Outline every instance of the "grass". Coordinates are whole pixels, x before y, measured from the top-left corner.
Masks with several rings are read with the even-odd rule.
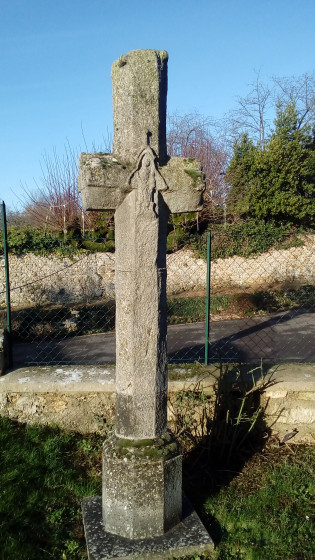
[[[206,299],[205,295],[200,297],[173,297],[168,299],[168,320],[169,324],[204,321],[205,319]],[[231,304],[231,296],[223,295],[219,295],[210,297],[210,313],[219,313],[222,311],[227,311]]]
[[[252,293],[244,292],[229,294],[210,294],[210,313],[217,315],[223,314],[227,315],[232,314],[241,318],[265,314],[297,307],[315,307],[315,286],[309,285],[304,285],[298,288],[292,289],[260,290]],[[168,319],[170,324],[201,321],[205,320],[206,297],[173,297],[168,299]]]
[[[62,338],[87,334],[109,332],[114,330],[115,322],[115,304],[114,300],[106,301],[102,300],[84,304],[42,305],[30,306],[25,308],[12,310],[12,331],[14,339],[28,342],[46,340],[54,338]],[[2,322],[4,322],[5,316],[3,311],[2,316]]]
[[[82,528],[80,502],[84,496],[100,493],[100,460],[101,438],[96,436],[83,437],[73,433],[65,433],[56,428],[20,425],[1,417],[0,422],[0,485],[1,489],[0,502],[0,560],[36,560],[40,559],[80,560],[84,558],[85,542]]]
[[[256,369],[251,371],[252,383],[248,385],[248,378],[238,371],[232,386],[225,383],[223,370],[213,394],[205,395],[199,383],[170,397],[174,431],[183,447],[183,474],[184,488],[194,504],[216,545],[214,559],[219,560],[315,560],[315,477],[314,473],[315,447],[284,444],[267,435],[258,398],[262,388],[273,380],[263,381],[263,385],[256,382]],[[0,417],[0,560],[49,560],[86,560],[86,548],[82,526],[81,503],[82,497],[101,494],[101,452],[103,435],[84,435],[62,431],[56,427],[28,426]],[[194,560],[202,558],[195,555]]]
[[[204,513],[214,530],[214,537],[217,541],[217,559],[224,560],[311,560],[315,558],[315,481],[314,472],[315,446],[304,447],[300,446],[282,447],[270,442],[266,449],[256,455],[246,464],[241,473],[217,493],[206,500],[203,507]]]
[[[234,369],[236,376],[232,386],[225,382],[226,368],[221,368],[221,373],[213,395],[205,395],[199,382],[189,390],[183,390],[174,396],[174,429],[184,449],[184,467],[183,476],[185,489],[195,505],[216,546],[214,559],[219,560],[314,560],[315,556],[315,446],[304,446],[284,444],[275,437],[268,436],[268,430],[264,425],[263,410],[260,406],[260,392],[273,383],[272,379],[264,378],[262,367],[248,371],[249,376],[239,368]]]

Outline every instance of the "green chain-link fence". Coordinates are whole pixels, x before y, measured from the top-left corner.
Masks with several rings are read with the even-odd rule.
[[[211,275],[210,304],[211,314],[209,340],[209,362],[254,362],[261,359],[264,363],[293,362],[315,362],[315,233],[301,234],[300,243],[291,245],[292,240],[288,239],[279,247],[271,249],[265,253],[255,255],[248,258],[237,256],[224,259],[219,259],[211,261]]]
[[[167,255],[168,285],[168,350],[170,363],[212,362],[293,361],[315,361],[315,234],[303,234],[298,243],[290,243],[290,238],[275,249],[248,257],[211,258],[211,243],[208,235],[208,260],[192,249],[183,248]],[[26,240],[20,252],[9,246],[13,359],[13,366],[59,364],[106,364],[115,362],[115,288],[114,284],[115,252],[70,251],[64,240],[58,240],[59,250],[42,255],[47,238],[37,242],[39,247],[36,251]],[[3,324],[6,319],[6,289],[4,255],[0,259],[0,306]],[[216,244],[216,233],[212,233],[212,247]],[[211,294],[207,298],[207,284]]]

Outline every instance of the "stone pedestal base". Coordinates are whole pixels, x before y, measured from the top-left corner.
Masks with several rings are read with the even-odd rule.
[[[190,503],[185,497],[183,497],[182,518],[181,522],[160,537],[133,540],[114,535],[105,531],[102,519],[102,508],[101,497],[85,498],[83,502],[83,519],[89,560],[106,560],[113,559],[120,560],[135,559],[139,560],[176,558],[198,554],[207,553],[210,557],[214,550],[213,542]]]
[[[105,441],[103,453],[103,523],[106,531],[130,539],[140,539],[161,536],[181,521],[182,515],[182,459],[180,447],[171,432],[166,432],[162,437],[151,440],[136,440],[120,439],[114,436]]]

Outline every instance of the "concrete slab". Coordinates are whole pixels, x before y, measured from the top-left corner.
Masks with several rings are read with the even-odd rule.
[[[104,529],[102,519],[102,508],[101,497],[84,498],[82,505],[84,526],[89,560],[107,560],[111,559],[122,560],[129,560],[133,559],[144,560],[151,558],[155,560],[180,557],[189,555],[206,553],[214,558],[214,543],[187,498],[183,495],[183,517],[182,522],[162,536],[153,538],[132,540],[108,533]]]
[[[60,393],[70,392],[69,393],[111,392],[115,391],[115,367],[110,365],[104,366],[31,366],[10,371],[0,378],[0,392],[7,391],[21,393],[45,393],[47,392]]]
[[[62,393],[77,393],[115,392],[115,383],[116,369],[114,365],[104,366],[33,366],[16,369],[8,372],[0,378],[0,392],[37,393],[47,392]],[[265,370],[265,379],[270,379],[274,383],[265,391],[270,395],[279,391],[284,394],[288,392],[315,392],[315,363],[305,364],[283,363]],[[168,387],[170,392],[178,391],[187,388],[197,380],[202,373],[202,385],[205,393],[211,393],[220,373],[220,367],[213,364],[207,367],[201,364],[197,368],[193,366],[169,366],[169,380]],[[259,366],[255,372],[255,381],[259,382],[261,378],[261,372]],[[249,370],[245,375],[251,384],[253,376],[250,365]]]
[[[275,380],[275,384],[266,390],[266,395],[270,395],[280,390],[283,392],[315,392],[315,363],[301,364],[287,363],[289,364],[281,364],[271,367],[268,371],[268,375]]]
[[[46,392],[63,393],[67,392],[76,393],[115,392],[116,366],[107,364],[106,366],[33,366],[19,368],[9,371],[2,377],[0,377],[0,392],[6,391],[22,393],[39,393]],[[176,391],[181,389],[189,383],[197,379],[196,370],[192,367],[171,367],[171,380],[169,383],[169,389]],[[217,371],[219,369],[211,365],[209,370]],[[214,383],[215,379],[209,377],[209,382]]]

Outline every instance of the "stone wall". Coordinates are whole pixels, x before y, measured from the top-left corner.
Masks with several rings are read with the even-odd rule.
[[[113,425],[115,409],[115,365],[105,367],[97,366],[31,367],[12,371],[0,378],[0,415],[25,423],[56,424],[67,429],[79,431],[84,433],[89,432],[105,431]],[[256,380],[258,385],[268,379],[270,382],[262,393],[260,403],[264,411],[264,430],[267,426],[280,441],[288,434],[293,434],[292,443],[315,443],[315,364],[280,364],[267,371],[264,379]],[[202,388],[206,395],[213,395],[219,368],[212,366],[203,369],[201,386],[197,368],[190,366],[186,368],[170,366],[171,376],[169,383],[169,394],[173,395],[182,389],[191,391]],[[248,380],[250,390],[253,377],[249,371]],[[170,409],[168,421],[172,421],[172,414]]]
[[[78,254],[72,259],[51,255],[44,257],[28,254],[20,256],[10,255],[11,302],[13,306],[50,302],[61,303],[81,299],[114,298],[115,255],[111,253],[95,253],[93,254]],[[315,235],[305,235],[304,246],[291,248],[286,250],[270,250],[266,253],[249,258],[235,256],[227,259],[218,259],[211,264],[211,281],[213,289],[222,290],[229,288],[252,289],[277,285],[292,286],[306,284],[315,284]],[[191,250],[184,249],[167,256],[168,278],[168,294],[174,294],[186,291],[206,290],[206,262],[202,259],[196,258]],[[0,305],[5,305],[4,263],[2,258],[0,262]]]
[[[114,297],[114,284],[115,256],[111,253],[78,254],[73,259],[67,258],[60,258],[54,255],[43,257],[29,253],[21,256],[10,255],[9,262],[10,276],[11,302],[13,306],[19,306],[27,304],[37,304],[49,302],[56,303],[64,303],[80,299],[109,298]],[[4,264],[2,259],[0,263],[0,305],[5,304]]]
[[[248,258],[236,256],[224,259],[218,259],[211,263],[211,285],[214,290],[229,288],[251,289],[274,286],[274,285],[297,286],[304,284],[315,284],[315,235],[305,235],[304,240],[304,246],[281,250],[272,249],[265,253]],[[193,290],[205,289],[206,283],[206,262],[193,256],[192,251],[185,249],[167,256],[168,276],[168,293],[174,293]]]

